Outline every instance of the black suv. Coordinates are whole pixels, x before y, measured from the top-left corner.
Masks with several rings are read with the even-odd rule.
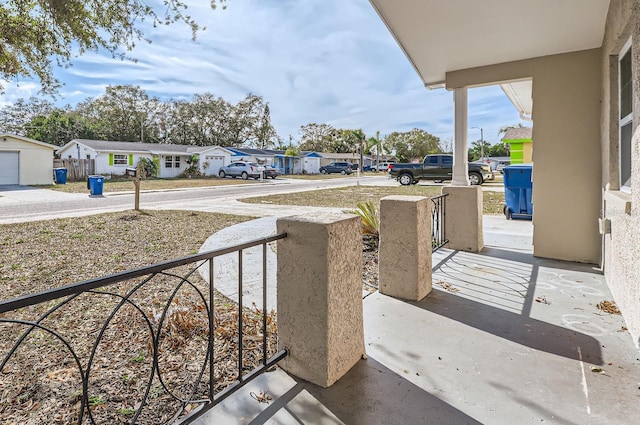
[[[319,170],[321,174],[340,173],[344,175],[348,175],[352,173],[353,168],[353,164],[349,162],[333,162],[329,164],[321,167]]]

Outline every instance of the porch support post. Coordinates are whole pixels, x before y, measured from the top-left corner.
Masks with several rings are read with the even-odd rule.
[[[362,282],[362,225],[361,218],[352,214],[314,213],[304,215],[285,217],[277,220],[277,233],[287,233],[287,237],[279,242],[277,248],[277,290],[278,346],[289,350],[289,355],[278,364],[289,373],[323,387],[331,386],[352,368],[365,353],[363,324]]]
[[[432,202],[429,198],[418,196],[388,196],[381,199],[380,204],[380,235],[379,258],[379,289],[382,294],[418,302],[432,291],[432,218],[431,214]]]
[[[452,186],[469,186],[470,182],[468,176],[468,104],[467,87],[454,88],[454,158],[453,165]]]
[[[446,201],[446,215],[445,230],[446,238],[450,241],[444,246],[450,249],[471,252],[479,252],[484,248],[483,227],[483,193],[480,186],[455,187],[456,186],[442,186],[442,194],[448,194]]]

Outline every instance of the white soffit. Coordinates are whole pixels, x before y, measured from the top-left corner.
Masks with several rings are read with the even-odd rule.
[[[425,84],[429,86],[443,83],[447,72],[524,59],[596,48],[602,45],[609,0],[369,0],[400,45]]]
[[[532,90],[533,80],[526,80],[524,81],[520,81],[505,83],[500,85],[503,91],[520,114],[520,118],[527,121],[532,121],[531,115],[533,107]]]

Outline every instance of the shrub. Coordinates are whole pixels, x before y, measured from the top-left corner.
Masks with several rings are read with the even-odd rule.
[[[140,158],[137,168],[141,170],[141,177],[153,177],[157,176],[158,171],[158,167],[156,162],[151,159],[147,158]]]
[[[353,213],[360,216],[362,220],[362,230],[363,234],[379,235],[380,222],[379,213],[378,209],[376,205],[373,201],[367,201],[364,203],[358,201],[356,210],[353,211]]]

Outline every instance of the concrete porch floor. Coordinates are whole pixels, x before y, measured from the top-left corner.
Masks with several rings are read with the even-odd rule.
[[[265,374],[197,420],[197,424],[342,424],[353,425],[390,424],[636,424],[640,415],[640,356],[624,326],[623,317],[602,312],[596,306],[599,302],[612,299],[602,275],[592,266],[534,258],[531,254],[531,221],[506,221],[503,217],[484,217],[485,249],[479,254],[442,250],[434,255],[433,292],[421,302],[407,302],[376,293],[363,299],[367,356],[332,387],[325,389],[291,377],[281,370]],[[259,403],[253,396],[264,392],[273,399],[268,403]]]

